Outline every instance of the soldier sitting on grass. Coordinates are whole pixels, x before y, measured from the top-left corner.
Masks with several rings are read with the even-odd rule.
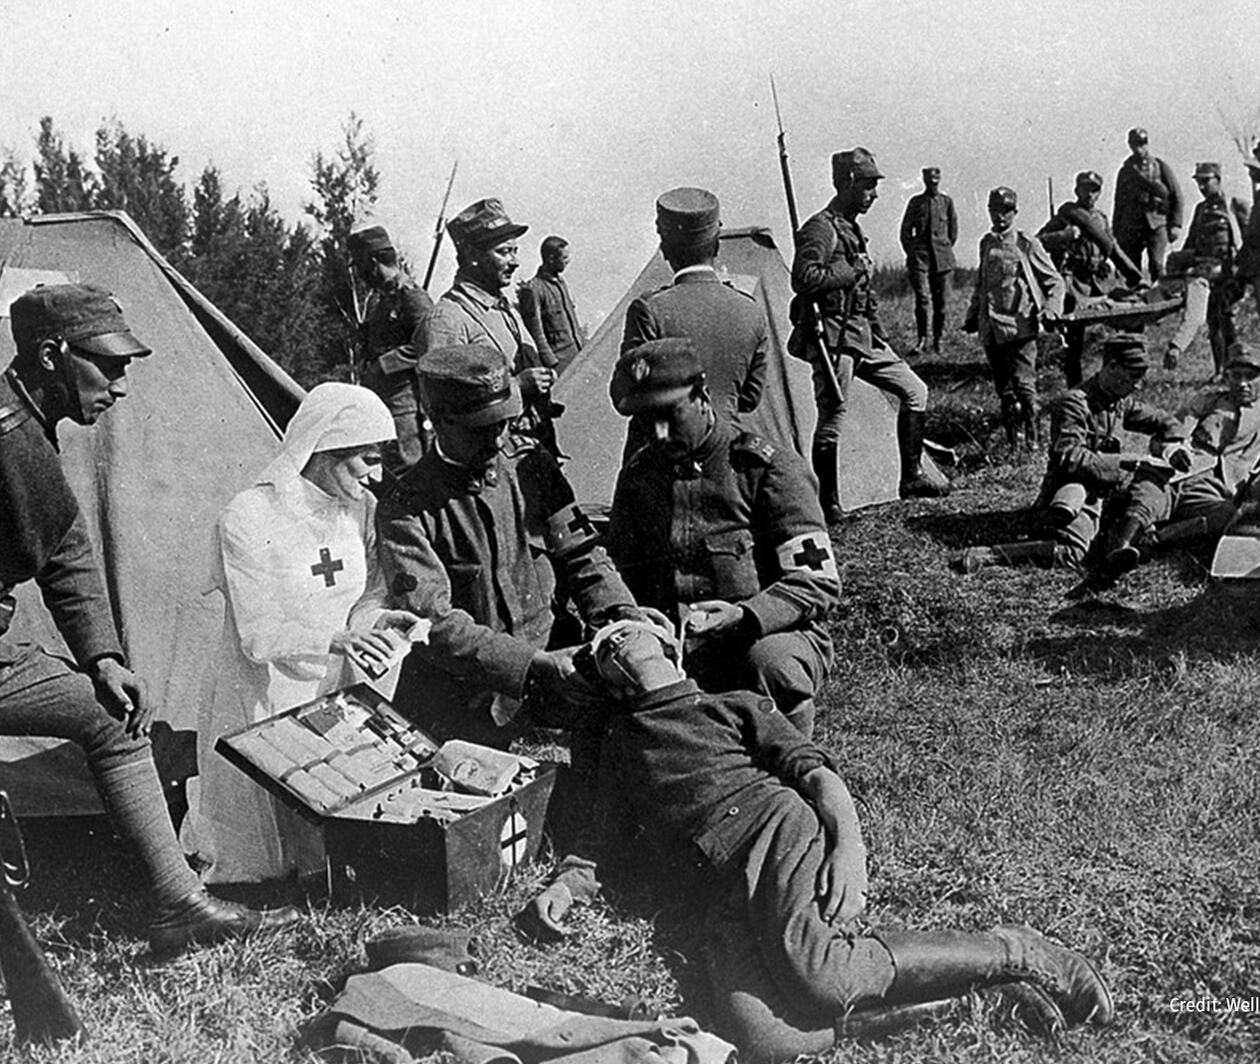
[[[1054,1030],[1068,1024],[1111,1022],[1114,1012],[1109,990],[1089,960],[1025,927],[1002,927],[990,932],[882,931],[860,936],[847,926],[866,906],[866,853],[853,799],[826,754],[792,727],[769,699],[750,692],[706,694],[683,674],[673,633],[644,621],[621,621],[598,631],[583,667],[614,699],[602,762],[609,770],[607,798],[625,802],[637,823],[649,826],[665,860],[680,873],[701,861],[709,980],[719,1033],[737,1043],[746,1062],[761,1062],[824,1052],[863,1019],[967,994],[975,987],[1006,985]],[[596,894],[598,843],[593,841],[562,862],[560,874],[521,914],[520,923],[537,938],[562,936],[573,902]],[[625,836],[603,826],[596,839],[605,846],[623,846]]]
[[[1036,506],[1047,524],[1050,538],[969,548],[956,561],[963,571],[971,574],[988,565],[1082,566],[1107,514],[1122,509],[1139,470],[1169,469],[1153,456],[1171,453],[1184,434],[1177,416],[1140,401],[1135,395],[1149,367],[1144,337],[1136,334],[1116,334],[1104,343],[1102,368],[1079,387],[1062,394],[1053,413],[1048,465]],[[1125,451],[1120,430],[1151,436],[1151,455]]]

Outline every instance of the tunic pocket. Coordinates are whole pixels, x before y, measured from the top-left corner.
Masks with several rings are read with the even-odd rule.
[[[737,529],[705,537],[704,546],[713,580],[713,592],[723,598],[736,601],[751,597],[758,592],[759,586],[753,552],[753,537],[748,529]]]

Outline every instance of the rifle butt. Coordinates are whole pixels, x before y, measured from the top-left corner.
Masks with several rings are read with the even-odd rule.
[[[17,1044],[47,1044],[64,1041],[86,1039],[86,1031],[74,1007],[36,940],[11,890],[0,887],[0,965],[13,1015]]]

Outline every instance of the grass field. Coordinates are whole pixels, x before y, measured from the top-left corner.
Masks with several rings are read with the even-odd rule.
[[[947,565],[957,548],[1029,533],[1025,507],[1035,493],[1044,460],[1006,454],[980,353],[971,340],[950,332],[944,354],[918,364],[933,390],[932,433],[964,452],[953,495],[944,500],[882,507],[855,515],[834,533],[845,577],[843,606],[834,624],[839,660],[822,700],[819,738],[836,755],[860,803],[871,856],[873,925],[982,929],[1001,922],[1029,922],[1094,957],[1116,991],[1119,1023],[1108,1031],[1073,1032],[1059,1045],[1038,1041],[977,998],[930,1025],[881,1043],[845,1045],[831,1059],[864,1062],[995,1061],[1188,1062],[1260,1059],[1260,1014],[1174,1013],[1171,1000],[1260,996],[1260,604],[1207,585],[1203,559],[1182,554],[1148,565],[1102,601],[1072,605],[1064,599],[1072,574],[993,569],[965,578]],[[124,855],[98,822],[28,823],[37,883],[22,899],[55,966],[92,1030],[88,1047],[35,1057],[85,1063],[303,1061],[314,1058],[294,1042],[299,1022],[317,1012],[329,982],[360,962],[363,937],[413,918],[402,910],[330,909],[315,902],[304,925],[265,941],[200,951],[160,968],[145,965],[141,942],[147,914]],[[474,930],[487,979],[515,989],[534,984],[614,1001],[636,993],[658,1008],[707,1016],[696,920],[661,869],[643,883],[628,882],[577,917],[579,935],[549,951],[519,941],[507,921],[548,873],[546,863],[528,869],[496,895],[438,921]],[[1202,338],[1175,374],[1153,370],[1147,391],[1166,404],[1207,377],[1209,358]],[[894,299],[885,316],[902,342],[911,317],[905,299]],[[1062,386],[1052,353],[1042,367],[1043,392]],[[1241,320],[1252,339],[1258,331],[1249,305]]]

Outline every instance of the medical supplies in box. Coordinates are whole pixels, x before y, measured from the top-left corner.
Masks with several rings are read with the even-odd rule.
[[[323,826],[334,896],[341,900],[372,898],[429,912],[454,907],[493,889],[514,866],[538,853],[556,766],[457,739],[440,744],[395,711],[383,697],[368,685],[356,685],[288,710],[219,739],[215,749],[254,780],[307,817]]]

